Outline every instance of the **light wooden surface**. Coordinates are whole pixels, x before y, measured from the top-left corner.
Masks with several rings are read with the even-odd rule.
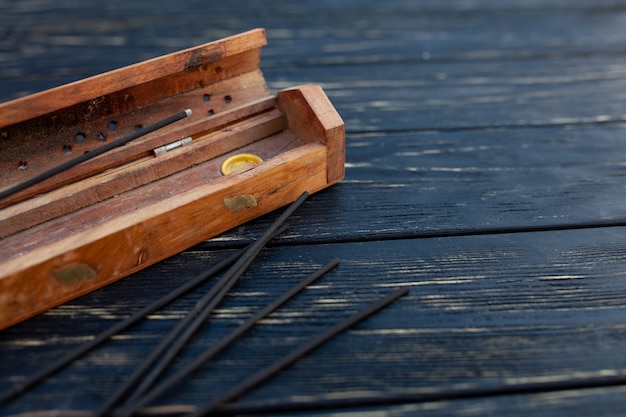
[[[493,388],[521,382],[560,381],[625,372],[626,308],[626,184],[625,179],[626,3],[620,0],[576,1],[332,1],[219,3],[107,2],[83,1],[79,7],[68,1],[9,4],[0,1],[1,40],[0,96],[8,99],[255,27],[267,27],[268,43],[261,58],[264,75],[273,91],[307,83],[320,83],[347,125],[346,180],[310,198],[292,218],[290,231],[262,255],[180,360],[179,365],[334,255],[342,261],[339,267],[271,317],[219,359],[162,400],[161,404],[199,404],[397,285],[412,285],[412,294],[318,350],[275,379],[241,399],[239,406],[259,404],[297,405],[284,415],[423,415],[427,416],[504,415],[622,415],[626,402],[623,386],[462,399],[453,397],[459,387]],[[259,235],[277,214],[271,214],[162,262],[153,267],[0,334],[1,386],[5,388],[182,282]],[[109,396],[147,350],[200,295],[195,294],[166,309],[0,410],[3,415],[50,409],[93,410]],[[423,391],[442,394],[439,401],[417,402]],[[332,408],[321,408],[329,400],[337,401]]]

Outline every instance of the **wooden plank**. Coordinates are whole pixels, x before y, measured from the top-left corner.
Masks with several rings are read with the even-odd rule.
[[[624,59],[620,57],[606,57],[593,61],[575,56],[559,60],[538,59],[526,61],[521,66],[519,61],[466,62],[462,65],[453,65],[448,62],[378,63],[365,66],[324,66],[309,68],[298,66],[292,69],[278,68],[263,68],[273,89],[280,89],[303,83],[320,82],[345,120],[349,132],[452,128],[456,129],[493,126],[558,125],[581,123],[602,123],[624,120],[621,92],[625,88]]]
[[[531,415],[543,415],[557,417],[564,417],[572,415],[588,415],[611,416],[617,415],[615,411],[623,409],[625,404],[624,397],[625,391],[624,387],[613,388],[565,391],[565,392],[516,395],[475,399],[461,399],[457,398],[446,401],[419,403],[409,403],[363,407],[349,407],[333,409],[331,415],[341,417],[349,417],[355,415],[376,415],[413,416],[417,415],[430,417],[457,416],[479,417],[492,414],[520,417]],[[328,416],[331,410],[320,408],[314,408],[298,414],[309,417]]]
[[[620,225],[626,221],[624,214],[626,188],[624,167],[626,148],[621,146],[622,125],[486,130],[387,135],[381,134],[348,135],[346,177],[341,183],[311,198],[294,216],[307,220],[302,232],[280,239],[283,243],[369,240],[487,233],[510,230],[530,230],[572,227]],[[232,231],[204,246],[208,248],[232,245],[234,240],[245,241],[268,226],[271,216]]]
[[[149,13],[143,2],[129,5],[116,1],[116,7],[107,7],[93,1],[80,5],[51,6],[45,2],[22,9],[6,8],[4,15],[17,17],[5,21],[12,49],[5,59],[13,64],[20,53],[47,57],[19,70],[23,78],[31,78],[46,67],[66,78],[67,56],[71,55],[79,78],[95,73],[89,70],[101,66],[100,72],[129,64],[152,57],[200,43],[249,29],[251,24],[268,27],[271,48],[267,56],[280,62],[321,63],[369,62],[388,59],[403,60],[410,58],[421,60],[424,52],[430,52],[430,59],[517,59],[540,55],[561,56],[568,51],[575,54],[600,53],[621,53],[626,35],[623,26],[615,16],[622,11],[619,0],[608,0],[590,3],[585,1],[535,2],[512,1],[504,3],[491,0],[469,4],[460,0],[447,3],[399,1],[384,4],[370,0],[358,2],[351,1],[332,4],[307,1],[296,5],[264,4],[233,12],[231,5],[206,4],[195,2],[188,7],[173,7],[163,5]],[[6,75],[17,79],[15,67],[6,67]],[[63,24],[69,15],[76,17],[77,25]],[[348,27],[344,23],[347,16],[357,23]],[[601,18],[604,24],[596,25]]]
[[[175,181],[169,180],[167,184],[148,184],[130,191],[118,200],[135,199],[143,209],[124,213],[125,205],[119,201],[104,205],[112,213],[101,220],[103,205],[95,205],[3,239],[0,243],[3,247],[2,277],[0,281],[0,326],[4,328],[40,312],[110,283],[194,245],[201,241],[282,206],[294,200],[305,191],[316,192],[327,186],[326,152],[324,145],[308,144],[281,153],[253,170],[219,178],[219,164],[215,160],[188,170]],[[225,200],[237,196],[253,196],[254,205],[237,208],[229,207]],[[199,181],[197,172],[205,170],[217,173],[204,185]],[[187,183],[195,186],[183,192],[181,183]],[[115,210],[116,203],[121,205],[122,210]],[[95,214],[96,222],[89,221]]]
[[[539,60],[525,63],[522,71],[518,63],[477,63],[471,66],[442,64],[369,66],[362,70],[355,66],[324,71],[299,67],[291,71],[271,68],[264,72],[275,81],[270,86],[278,87],[313,79],[320,79],[351,131],[374,129],[382,130],[401,129],[410,130],[484,128],[495,125],[555,124],[566,129],[572,124],[592,124],[619,121],[623,112],[619,91],[623,90],[622,59],[605,58],[601,61],[572,60],[546,62]],[[426,188],[412,189],[417,174],[401,176],[390,187],[404,179],[408,184],[407,194],[410,204],[400,204],[399,210],[380,200],[394,192],[391,188],[378,195],[364,183],[343,191],[354,196],[341,204],[356,207],[364,202],[384,210],[391,210],[410,224],[421,223],[412,228],[416,233],[425,227],[427,233],[445,228],[450,230],[500,227],[520,216],[514,227],[527,221],[535,225],[549,225],[553,218],[557,224],[585,222],[597,215],[603,218],[620,220],[622,202],[618,200],[623,191],[619,184],[619,165],[608,171],[606,166],[597,167],[600,184],[595,189],[585,183],[578,184],[591,194],[580,198],[580,204],[573,206],[569,200],[559,202],[557,197],[573,191],[578,181],[593,174],[595,167],[581,159],[580,164],[587,164],[588,172],[569,170],[560,175],[551,170],[521,177],[507,176],[506,180],[519,184],[537,197],[529,202],[539,211],[545,205],[544,213],[518,209],[517,214],[504,208],[506,204],[528,206],[528,201],[516,201],[513,196],[505,196],[507,184],[490,184],[485,187],[495,187],[503,198],[496,203],[484,189],[472,196],[464,195],[452,171],[449,177],[452,183],[449,193],[440,185],[427,197],[428,207],[420,200]],[[348,181],[370,181],[370,178],[352,178],[355,169],[368,172],[376,165],[370,156],[352,151],[348,144]],[[550,195],[541,194],[541,180],[547,178],[566,181],[568,177],[572,180],[561,186],[550,182]],[[501,137],[516,136],[521,141],[532,141],[535,135],[534,131],[523,131],[528,136],[505,130]],[[340,213],[339,209],[326,216],[346,226],[349,215]],[[382,106],[371,100],[372,95],[388,103],[402,94],[403,99],[394,106]],[[383,224],[380,230],[390,236],[402,230],[401,226]],[[398,140],[406,141],[422,141],[424,135],[405,136]],[[475,176],[487,175],[489,170],[502,171],[502,166],[489,166]],[[402,88],[411,77],[417,80],[414,90]],[[583,200],[591,200],[598,209],[590,213]],[[374,227],[359,230],[367,235],[378,233]],[[442,165],[442,169],[462,170],[467,167]],[[390,184],[373,180],[377,189],[385,188]],[[407,151],[398,146],[397,153],[417,152],[407,145]],[[380,152],[383,145],[369,144],[373,152]],[[356,136],[359,146],[369,142],[367,138]],[[575,104],[582,99],[593,105],[580,106]],[[567,159],[558,159],[555,164],[568,165]],[[437,74],[446,73],[447,79],[436,80]],[[518,72],[518,77],[508,78],[503,75]],[[481,213],[486,212],[491,220],[489,225]],[[442,210],[433,205],[437,200],[443,204]],[[596,137],[590,136],[580,140],[597,141]],[[355,233],[338,239],[354,239]],[[430,168],[416,165],[417,172]],[[361,74],[360,78],[350,83],[355,74]],[[614,133],[619,135],[619,125],[615,125]],[[477,149],[478,162],[484,161]],[[436,146],[437,139],[432,138],[431,146]],[[374,89],[363,87],[377,83]],[[398,170],[411,168],[407,159],[407,165]],[[490,201],[501,207],[489,206]],[[430,208],[431,215],[422,213]],[[512,86],[501,87],[511,81]],[[474,136],[484,135],[479,130]],[[329,205],[337,204],[332,198]],[[473,210],[464,210],[468,205]],[[328,192],[335,197],[335,191]]]
[[[622,319],[626,305],[623,256],[626,244],[624,229],[586,230],[326,245],[292,246],[268,250],[232,292],[211,323],[182,356],[180,366],[195,357],[201,350],[333,255],[342,261],[337,269],[265,321],[257,329],[205,371],[197,373],[184,387],[171,393],[165,404],[198,403],[296,346],[364,304],[401,285],[412,285],[412,294],[317,351],[244,399],[250,404],[260,401],[319,401],[325,399],[370,399],[378,396],[430,392],[444,393],[456,387],[492,387],[507,383],[604,375],[626,369],[623,348],[626,332]],[[185,252],[153,268],[2,332],[1,350],[9,367],[3,374],[1,388],[38,368],[32,355],[51,360],[106,324],[114,322],[185,279],[179,272],[183,268],[191,274],[227,254],[219,252]],[[138,328],[103,347],[6,409],[32,411],[62,404],[73,409],[92,409],[113,389],[145,351],[200,296],[198,292],[158,314]]]
[[[439,4],[406,1],[382,4],[378,2],[343,2],[333,5],[306,2],[298,5],[264,4],[258,7],[265,12],[259,14],[256,9],[231,11],[233,6],[196,3],[187,8],[163,5],[149,13],[142,2],[132,4],[116,3],[116,7],[106,7],[96,2],[87,2],[78,7],[67,4],[63,7],[51,6],[45,2],[22,9],[10,8],[3,11],[7,50],[1,58],[6,65],[0,67],[0,97],[7,99],[29,92],[38,91],[160,55],[246,30],[253,24],[268,27],[269,45],[263,53],[266,68],[288,64],[297,66],[363,64],[387,62],[427,64],[444,61],[452,64],[469,61],[513,61],[521,67],[529,60],[558,60],[564,57],[613,56],[623,54],[626,32],[618,17],[622,12],[620,2],[612,0],[597,2],[574,1],[554,3],[517,1],[504,3],[491,0],[472,4],[460,1]],[[359,24],[348,27],[343,22],[347,16]],[[78,24],[64,24],[70,15]],[[41,79],[40,73],[47,74],[47,81]],[[320,8],[324,13],[307,12]]]
[[[6,49],[0,56],[0,97],[15,97],[107,70],[249,28],[250,24],[268,26],[269,47],[264,50],[264,72],[274,90],[307,82],[321,82],[349,130],[345,182],[311,198],[295,216],[296,229],[263,259],[267,264],[249,275],[219,314],[219,322],[202,334],[201,342],[214,340],[286,284],[286,277],[324,262],[331,251],[345,261],[338,270],[259,332],[218,366],[217,374],[229,382],[278,354],[270,350],[299,342],[371,295],[369,285],[416,282],[410,299],[344,336],[246,400],[284,400],[292,393],[318,399],[330,391],[352,398],[376,393],[391,394],[408,387],[446,389],[457,383],[498,384],[516,377],[545,378],[600,374],[623,369],[623,228],[415,240],[419,237],[493,233],[517,228],[530,230],[623,222],[623,138],[624,12],[622,1],[436,1],[304,1],[289,5],[267,2],[234,12],[232,3],[191,3],[188,7],[167,3],[145,8],[142,2],[82,2],[80,9],[63,0],[49,7],[46,2],[0,5],[0,16],[18,16],[3,23]],[[199,268],[202,261],[217,260],[222,251],[186,253],[0,335],[2,348],[18,373],[0,372],[4,380],[31,370],[137,306]],[[193,297],[89,357],[6,410],[10,413],[57,407],[91,410],[118,384],[149,343],[194,301]],[[623,388],[522,396],[310,412],[305,415],[351,414],[446,415],[526,415],[619,414],[624,407]],[[201,401],[206,387],[216,393],[210,374],[201,373],[192,384],[172,394],[171,403]],[[237,246],[254,236],[274,215],[241,227],[204,247]],[[371,242],[329,245],[291,246],[296,243],[320,243],[326,240]],[[195,354],[194,346],[182,362]]]
[[[588,124],[620,123],[624,121],[624,107],[621,93],[626,87],[626,61],[619,56],[591,60],[576,57],[557,60],[532,60],[522,63],[515,61],[475,62],[469,61],[457,64],[446,62],[379,63],[368,65],[350,65],[333,67],[295,68],[270,68],[263,71],[272,89],[285,88],[315,78],[323,87],[345,121],[347,133],[376,132],[405,132],[444,129],[469,129]]]
[[[61,94],[59,90],[52,89],[0,105],[0,128],[6,126],[42,116],[59,109],[79,104],[144,84],[162,80],[175,74],[180,73],[204,66],[209,67],[217,61],[266,45],[264,30],[258,29],[198,47],[187,49],[161,58],[129,66],[120,70],[96,76],[64,86]],[[154,102],[157,95],[162,94],[161,98],[169,97],[173,93],[162,85],[161,89],[151,89],[150,97],[132,105],[140,105]],[[213,77],[219,79],[219,71],[213,71]]]

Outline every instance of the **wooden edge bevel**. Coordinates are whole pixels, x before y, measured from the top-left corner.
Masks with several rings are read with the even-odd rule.
[[[320,141],[325,144],[328,150],[328,183],[333,184],[343,179],[345,172],[345,125],[342,119],[320,86],[313,84],[281,90],[277,94],[277,102],[280,109],[286,114],[289,128],[294,134],[306,142]]]
[[[0,104],[0,128],[18,123],[56,111],[60,108],[74,105],[127,88],[160,78],[198,66],[209,64],[224,58],[266,45],[265,29],[255,29],[253,30],[195,47],[176,52],[68,84],[4,103]]]
[[[11,206],[39,195],[60,190],[63,186],[83,180],[108,170],[147,156],[151,154],[152,149],[189,136],[195,139],[208,134],[222,130],[247,118],[251,118],[260,113],[270,110],[276,106],[275,99],[270,96],[253,100],[235,107],[231,110],[209,117],[203,116],[200,111],[174,126],[169,126],[142,138],[110,151],[105,154],[83,163],[78,166],[47,179],[0,202],[0,210],[6,210]],[[265,87],[261,73],[245,77],[250,80],[256,80]],[[1,229],[2,216],[7,213],[0,211],[0,237],[5,236]],[[178,108],[195,107],[183,102]]]

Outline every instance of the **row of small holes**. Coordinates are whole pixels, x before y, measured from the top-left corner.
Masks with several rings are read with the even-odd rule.
[[[76,142],[80,143],[84,142],[87,136],[85,133],[80,132],[75,135]],[[62,152],[67,155],[70,155],[72,152],[72,145],[68,144],[64,144],[62,148]],[[17,168],[19,170],[26,170],[28,167],[28,161],[19,161]],[[109,130],[114,131],[117,129],[118,125],[117,121],[111,121],[108,125]],[[107,141],[107,136],[103,132],[99,132],[98,136],[98,140],[102,142]],[[143,128],[143,124],[138,124],[133,128],[137,131]],[[3,137],[8,137],[8,134],[3,134]]]
[[[232,102],[232,96],[228,95],[226,95],[223,97],[224,103],[228,104]],[[204,94],[203,97],[203,101],[207,102],[211,100],[212,95],[210,94]],[[215,113],[214,109],[209,109],[207,113],[210,116],[214,115]]]
[[[77,142],[82,143],[86,139],[86,135],[80,131],[75,137]],[[108,126],[111,131],[115,131],[119,124],[115,121],[111,121]],[[70,155],[72,149],[71,145],[64,145],[63,150],[64,153]],[[228,104],[232,102],[232,95],[225,95],[223,99],[224,103]],[[107,140],[107,137],[104,133],[100,132],[98,136],[98,140],[103,142]],[[208,102],[211,98],[211,94],[203,94],[203,100]],[[143,125],[137,124],[135,127],[135,132],[143,128]],[[207,111],[209,115],[215,115],[213,108]],[[24,167],[19,169],[25,169]],[[20,167],[22,166],[20,162]]]
[[[76,142],[80,143],[84,142],[87,136],[86,133],[78,132],[75,137]],[[110,131],[115,131],[119,124],[115,121],[111,121],[108,126]],[[98,140],[102,142],[107,141],[107,136],[104,132],[99,132],[98,136]],[[71,154],[71,145],[64,145],[63,150],[64,154]],[[134,126],[134,130],[137,131],[143,128],[143,124],[138,124]]]
[[[84,142],[87,137],[85,133],[80,132],[75,135],[76,142],[80,143]],[[63,146],[62,150],[66,155],[70,155],[72,152],[72,146],[68,144]],[[118,123],[115,121],[111,121],[108,125],[109,130],[114,131],[118,128]],[[28,163],[25,161],[20,161],[18,164],[18,169],[23,170],[28,168]],[[107,140],[107,136],[101,131],[98,136],[99,141],[103,142]],[[223,96],[224,103],[228,104],[232,102],[232,96],[228,95]],[[203,94],[203,101],[208,102],[211,98],[211,94]],[[137,131],[143,128],[143,124],[138,124],[133,128]],[[214,110],[210,109],[207,113],[211,116],[215,114]],[[8,136],[5,131],[2,135],[6,138]]]
[[[78,132],[75,136],[75,142],[81,143],[85,141],[88,135],[82,132]],[[62,150],[66,155],[70,155],[72,152],[72,145],[65,144],[62,149]],[[117,130],[118,126],[118,121],[110,121],[108,125],[109,130],[113,131]],[[98,141],[103,142],[108,140],[107,135],[103,132],[98,132]],[[27,166],[27,164],[20,162],[18,169],[27,169],[22,165]],[[138,125],[134,128],[137,130],[143,126]]]

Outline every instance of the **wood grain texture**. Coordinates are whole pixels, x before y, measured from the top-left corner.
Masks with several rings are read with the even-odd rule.
[[[394,134],[348,134],[346,147],[347,159],[345,180],[328,191],[312,197],[295,215],[298,219],[305,219],[306,227],[300,235],[291,235],[280,240],[287,242],[349,241],[491,233],[500,231],[621,225],[626,221],[624,167],[626,152],[622,146],[623,126],[569,126],[545,128],[479,130],[451,132],[440,131]],[[245,240],[268,225],[271,217],[231,231],[224,238],[226,244],[232,244],[233,239]],[[207,248],[220,247],[220,240],[205,244]]]
[[[277,102],[280,109],[286,114],[290,130],[305,142],[323,142],[327,149],[329,162],[327,180],[328,184],[333,184],[343,179],[345,174],[345,124],[319,85],[308,85],[300,87],[291,88],[279,91],[277,95]]]
[[[184,120],[137,139],[77,166],[12,197],[10,202],[44,192],[151,154],[152,149],[189,136],[197,136],[217,130],[262,110],[260,104],[269,102],[270,95],[262,75],[258,69],[259,50],[252,50],[205,66],[201,65],[156,79],[146,80],[141,84],[127,87],[104,96],[95,96],[77,105],[63,106],[62,100],[45,103],[44,107],[58,105],[53,112],[24,122],[5,126],[1,129],[4,140],[0,162],[4,166],[0,178],[4,184],[19,183],[59,165],[75,155],[89,152],[172,115],[190,108],[192,114]],[[49,95],[72,96],[74,88],[90,91],[91,78],[25,98],[40,97],[42,101],[50,101]],[[22,99],[7,102],[5,106],[20,112]],[[158,60],[148,61],[154,66],[168,62],[169,55]],[[103,74],[104,78],[127,72],[127,68]],[[200,56],[207,49],[195,49]]]
[[[21,122],[53,112],[59,109],[75,105],[92,100],[157,80],[162,81],[173,74],[181,73],[203,66],[208,66],[218,61],[244,52],[251,49],[259,48],[265,44],[265,36],[263,30],[255,30],[247,33],[171,54],[154,60],[132,65],[116,71],[98,75],[63,86],[63,91],[53,89],[19,99],[0,105],[0,127],[4,128],[8,125]],[[161,89],[151,88],[152,93],[148,99],[148,103],[154,102],[154,95],[163,94],[161,98],[167,97],[172,94],[168,88],[163,88],[163,83]],[[220,76],[216,72],[212,75],[218,80]],[[147,103],[139,101],[139,105]]]
[[[221,178],[217,177],[204,184],[192,181],[193,173],[179,176],[179,181],[186,181],[197,186],[181,193],[168,180],[168,186],[148,184],[128,192],[141,201],[141,208],[128,213],[117,213],[113,204],[96,205],[73,213],[42,225],[8,237],[1,241],[4,257],[0,285],[1,323],[6,327],[54,306],[117,280],[244,222],[281,207],[294,200],[305,191],[313,193],[327,187],[327,156],[324,145],[308,144],[282,152],[253,170]],[[251,194],[258,203],[245,210],[230,207],[224,199]],[[89,213],[111,211],[109,218],[99,223],[90,222]],[[74,268],[89,271],[88,277],[82,272],[76,273]],[[90,226],[78,232],[73,225],[79,228],[84,224]],[[63,278],[67,270],[72,278],[68,281]],[[199,170],[208,168],[200,164]]]
[[[175,152],[155,157],[149,154],[132,163],[128,163],[116,169],[110,169],[81,181],[4,208],[0,220],[0,238],[4,237],[118,195],[122,193],[141,186],[149,182],[156,181],[188,168],[265,138],[277,134],[286,129],[286,122],[282,113],[275,109],[237,123],[231,123],[226,131],[216,131],[196,136],[196,141],[189,145],[187,153]],[[275,108],[275,101],[267,100],[264,109]],[[270,148],[266,157],[270,157]],[[296,140],[291,136],[290,141]]]
[[[276,357],[395,285],[413,285],[411,296],[343,335],[242,400],[241,406],[271,402],[381,399],[381,404],[284,413],[303,416],[394,415],[456,416],[521,415],[621,415],[626,404],[623,387],[465,399],[451,398],[424,403],[383,403],[390,396],[433,391],[444,395],[461,386],[486,388],[518,381],[562,380],[624,372],[624,239],[625,211],[624,152],[626,4],[623,0],[527,0],[311,1],[253,1],[240,8],[233,2],[190,1],[185,3],[108,2],[59,0],[0,4],[0,98],[9,99],[255,27],[267,27],[268,44],[262,51],[262,70],[272,91],[308,83],[320,83],[347,125],[345,180],[310,198],[293,217],[291,230],[266,252],[176,366],[186,364],[205,343],[218,338],[305,273],[336,255],[342,262],[339,268],[262,324],[241,343],[163,400],[164,404],[198,404]],[[153,299],[259,234],[277,214],[270,214],[121,281],[0,334],[0,352],[12,368],[0,370],[2,388]],[[191,295],[79,362],[0,412],[7,414],[53,408],[90,410],[101,404],[144,353],[196,299]]]
[[[241,400],[248,404],[267,401],[279,403],[384,398],[389,395],[443,391],[461,387],[489,387],[518,382],[601,375],[626,369],[621,351],[626,335],[623,319],[625,306],[624,228],[607,231],[587,230],[379,242],[268,248],[178,362],[180,367],[195,357],[197,353],[332,256],[342,259],[338,268],[267,319],[241,341],[163,400],[164,404],[198,404],[255,370],[271,362],[365,304],[402,285],[411,285],[412,294],[329,343]],[[127,279],[3,332],[3,352],[12,357],[10,376],[27,375],[38,366],[18,354],[31,343],[30,353],[51,359],[107,323],[112,323],[184,279],[178,272],[182,267],[191,274],[227,253],[187,252]],[[13,409],[44,409],[61,398],[78,408],[90,409],[107,395],[141,357],[139,346],[151,346],[199,296],[200,292],[157,314],[137,328],[115,339],[23,398]],[[78,389],[89,382],[94,389]],[[123,294],[137,294],[132,301]],[[70,319],[73,329],[64,329]],[[41,330],[33,336],[33,325]]]
[[[195,120],[184,125],[161,130],[151,137],[131,142],[81,164],[74,170],[65,170],[50,180],[54,185],[40,184],[15,198],[34,197],[44,203],[34,204],[13,199],[6,203],[19,203],[2,212],[0,294],[0,330],[110,283],[232,228],[292,202],[304,192],[315,193],[343,178],[345,138],[344,124],[319,86],[285,90],[276,101],[269,99],[267,87],[259,70],[259,49],[265,42],[264,30],[259,29],[174,53],[1,104],[0,130],[4,142],[2,162],[3,180],[11,186],[11,172],[29,176],[59,164],[46,148],[56,135],[74,131],[78,142],[84,142],[100,124],[108,124],[109,130],[117,131],[118,121],[102,122],[130,114],[140,120],[158,116],[175,106],[189,109],[207,101],[209,108],[194,115],[192,109],[177,113]],[[245,151],[245,147],[258,149],[264,163],[253,170],[240,170],[227,175],[219,166],[228,154],[236,150]],[[181,158],[154,157],[152,150],[186,136],[197,141],[182,150]],[[259,113],[269,111],[277,105],[284,110],[273,115],[277,123],[268,130],[254,120]],[[234,107],[217,110],[221,114],[214,118],[213,95],[219,92],[219,100],[227,106],[235,99]],[[37,160],[36,169],[28,169],[27,160]],[[125,121],[126,127],[137,129],[138,123]],[[37,195],[58,186],[51,195]],[[217,139],[209,137],[214,132],[225,133]],[[64,153],[71,153],[71,145],[63,145]],[[119,164],[118,177],[110,172]],[[224,142],[222,146],[214,145],[216,139]]]

